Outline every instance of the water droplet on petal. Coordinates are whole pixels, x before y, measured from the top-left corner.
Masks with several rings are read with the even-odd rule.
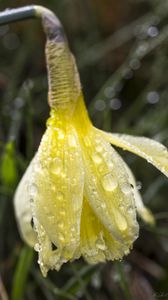
[[[102,162],[102,158],[101,157],[98,153],[94,153],[93,152],[92,159],[96,164],[100,164]]]
[[[110,162],[109,160],[108,165],[109,169],[112,170],[114,166],[111,160]]]
[[[106,250],[107,247],[106,246],[104,241],[100,239],[99,238],[96,242],[96,247],[101,250],[103,251]]]
[[[36,185],[37,184],[32,183],[34,184],[30,184],[29,187],[29,191],[31,198],[35,197],[38,191],[38,189]]]
[[[140,190],[142,189],[142,182],[138,181],[137,180],[136,187],[139,191]]]
[[[127,209],[127,210],[130,215],[133,211],[133,207],[131,206],[130,205]]]
[[[59,233],[58,237],[59,237],[60,242],[64,242],[65,240],[65,238],[63,234]]]
[[[128,226],[127,223],[126,219],[125,218],[119,211],[117,211],[116,209],[114,214],[116,223],[119,229],[119,230],[124,231],[126,230]]]
[[[103,148],[99,143],[96,147],[97,152],[102,152]]]
[[[117,181],[111,173],[107,173],[109,174],[104,175],[102,181],[103,186],[105,190],[110,192],[117,188],[118,184]]]
[[[59,129],[58,132],[58,139],[63,140],[65,136],[64,132],[62,131],[64,130]]]
[[[68,134],[68,143],[71,148],[76,148],[77,147],[77,143],[76,139],[74,135],[70,134],[69,136]]]
[[[59,175],[61,172],[63,165],[62,164],[62,160],[59,158],[55,158],[55,160],[54,158],[50,164],[51,172],[57,175]]]
[[[38,252],[40,252],[41,248],[39,244],[40,243],[36,243],[34,247],[34,250]]]
[[[101,203],[102,210],[103,209],[107,208],[106,207],[106,204],[105,203]]]
[[[130,184],[126,182],[127,183],[123,183],[121,186],[121,189],[124,194],[126,194],[126,195],[131,193],[131,189]]]

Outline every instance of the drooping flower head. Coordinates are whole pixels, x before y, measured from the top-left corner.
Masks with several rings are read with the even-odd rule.
[[[135,137],[127,135],[107,133],[95,128],[89,118],[85,106],[79,77],[74,58],[70,51],[61,25],[57,18],[49,11],[42,12],[38,7],[42,19],[47,38],[46,47],[46,53],[49,87],[48,99],[51,110],[50,117],[47,122],[47,127],[40,144],[39,148],[22,179],[15,194],[15,211],[21,234],[24,240],[38,252],[40,266],[44,277],[49,269],[59,270],[63,263],[76,259],[83,256],[86,261],[93,264],[110,260],[120,259],[129,252],[138,234],[139,227],[136,218],[137,211],[146,222],[154,223],[152,213],[144,206],[132,172],[111,144],[132,152],[144,158],[154,165],[166,175],[168,175],[168,151],[164,146],[157,142],[144,137]]]

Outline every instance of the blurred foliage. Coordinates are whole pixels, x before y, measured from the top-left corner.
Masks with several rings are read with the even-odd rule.
[[[39,22],[31,20],[0,27],[0,151],[1,155],[0,162],[0,294],[1,300],[54,300],[58,299],[105,300],[121,300],[126,299],[139,300],[168,299],[168,204],[167,200],[168,188],[166,178],[151,166],[138,157],[121,152],[135,173],[145,202],[154,212],[157,222],[154,228],[141,224],[140,236],[135,243],[130,255],[121,262],[115,262],[94,266],[87,265],[82,259],[73,263],[65,265],[59,273],[55,271],[49,273],[48,277],[44,279],[39,271],[36,254],[24,245],[19,236],[15,220],[13,208],[13,197],[16,185],[37,148],[45,128],[45,124],[49,109],[47,103],[47,83],[44,50],[45,38]],[[47,0],[36,3],[52,9],[58,15],[65,27],[71,48],[77,59],[84,92],[91,117],[95,125],[110,131],[125,132],[136,135],[144,135],[155,139],[168,146],[168,24],[168,1],[154,0],[101,0]],[[9,7],[16,7],[34,3],[27,0],[20,1],[0,0],[0,11]]]

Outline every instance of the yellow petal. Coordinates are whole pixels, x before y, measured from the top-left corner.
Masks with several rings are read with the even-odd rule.
[[[28,189],[29,181],[32,176],[32,166],[34,158],[27,169],[16,190],[14,198],[14,205],[16,218],[21,235],[23,239],[29,246],[34,247],[34,246],[37,241],[37,237],[35,232],[32,227],[32,213],[30,203],[30,199]]]
[[[103,227],[91,208],[87,200],[84,197],[83,205],[81,221],[81,234],[80,247],[81,255],[90,263],[96,263],[105,261],[105,257],[104,253],[103,253],[106,247],[105,243],[102,236],[102,242],[100,247],[98,246],[98,242],[101,238],[101,234],[103,230]]]
[[[136,219],[136,213],[134,199],[131,187],[127,177],[127,173],[122,159],[100,133],[93,128],[81,142],[82,144],[85,168],[85,180],[84,195],[95,214],[110,234],[113,240],[116,240],[124,250],[126,253],[129,248],[137,237],[138,231],[138,225]]]
[[[110,260],[121,259],[124,254],[128,254],[129,250],[128,245],[122,244],[113,237],[103,225],[100,220],[95,214],[85,197],[84,200],[81,221],[81,233],[80,250],[81,254],[87,262],[93,264],[101,262],[105,262],[106,260]]]
[[[139,215],[145,222],[151,224],[149,225],[153,225],[155,224],[155,220],[153,215],[151,211],[146,207],[145,206],[143,203],[141,195],[137,188],[136,183],[135,177],[134,176],[132,172],[129,167],[128,167],[126,163],[125,165],[128,175],[129,181],[132,187],[134,195],[136,207],[137,211]]]
[[[148,138],[131,136],[123,134],[118,134],[104,133],[104,136],[105,134],[107,140],[112,144],[134,153],[144,158],[149,162],[152,164],[168,177],[168,151],[166,147],[161,144],[160,143]]]
[[[36,158],[33,164],[33,172],[32,181],[30,185],[30,191],[32,187],[32,203],[33,215],[37,221],[35,223],[38,236],[38,241],[39,245],[36,247],[39,252],[40,264],[43,268],[43,273],[45,273],[49,267],[59,269],[62,263],[75,257],[76,257],[76,249],[78,248],[80,240],[80,222],[83,197],[84,173],[82,155],[77,135],[75,130],[68,122],[68,120],[60,120],[54,114],[48,123],[48,128],[42,139]],[[45,253],[50,251],[52,242],[57,248],[50,257],[50,263],[48,263],[49,256]],[[48,245],[48,238],[50,241],[50,245]],[[45,256],[46,260],[41,261]]]

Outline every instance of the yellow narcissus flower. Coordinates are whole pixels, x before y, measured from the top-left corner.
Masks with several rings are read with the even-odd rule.
[[[43,25],[47,36],[46,53],[49,81],[49,103],[51,107],[51,112],[46,131],[43,136],[39,148],[22,179],[15,194],[15,211],[21,234],[24,240],[38,251],[40,267],[44,277],[49,269],[59,270],[63,263],[76,259],[83,256],[86,261],[92,264],[118,259],[129,253],[133,243],[137,237],[139,228],[136,218],[137,211],[145,222],[154,223],[153,217],[149,210],[144,206],[132,172],[111,144],[132,152],[144,158],[168,176],[168,151],[164,146],[157,142],[144,137],[137,137],[121,134],[110,134],[95,128],[89,118],[85,106],[79,78],[74,59],[70,52],[66,41],[63,35],[61,26],[55,16],[48,12],[42,15]]]

